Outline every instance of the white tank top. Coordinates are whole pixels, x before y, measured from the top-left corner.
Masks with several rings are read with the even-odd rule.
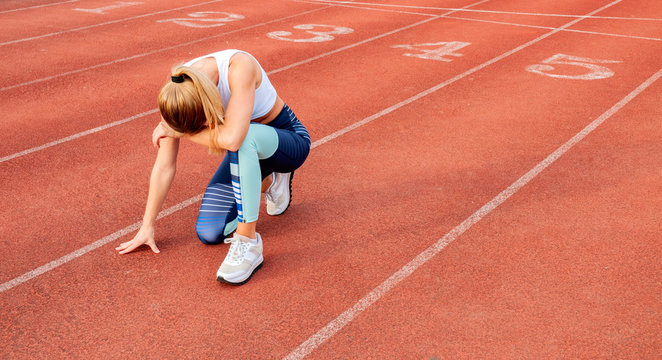
[[[190,66],[198,60],[209,57],[213,57],[216,61],[219,74],[218,88],[224,108],[227,108],[231,93],[228,78],[230,58],[236,53],[241,52],[250,56],[258,65],[262,74],[262,79],[260,85],[255,92],[255,97],[253,111],[251,116],[251,120],[259,118],[269,113],[275,104],[277,99],[277,94],[275,89],[270,82],[266,73],[257,60],[250,54],[240,50],[230,49],[213,53],[193,59],[185,63],[184,66]]]

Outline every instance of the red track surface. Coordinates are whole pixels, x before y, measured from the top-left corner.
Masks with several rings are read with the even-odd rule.
[[[47,1],[11,1],[0,7],[3,30],[0,40],[2,110],[0,158],[2,237],[0,241],[0,354],[5,358],[281,358],[296,350],[315,358],[658,358],[662,352],[662,294],[661,239],[662,83],[646,81],[661,70],[662,21],[632,18],[662,18],[662,4],[654,0],[633,2],[489,0],[470,7],[493,12],[458,12],[450,15],[474,20],[425,17],[474,3],[466,0],[380,2],[429,8],[367,6],[350,7],[288,1],[266,2],[258,5],[232,0],[202,4],[190,0],[154,1],[110,9],[103,14],[80,12],[121,2],[81,1],[14,11],[43,4]],[[262,63],[279,92],[309,128],[316,146],[295,178],[293,205],[284,216],[273,218],[262,213],[257,227],[265,240],[265,266],[243,287],[231,287],[213,280],[227,247],[204,245],[195,239],[194,224],[198,203],[185,207],[181,203],[200,195],[219,161],[197,145],[185,144],[181,150],[177,178],[164,207],[179,206],[156,225],[160,255],[145,250],[119,257],[113,246],[132,237],[131,226],[141,219],[154,152],[148,139],[157,120],[155,98],[172,64],[222,48],[241,48],[254,54]],[[509,198],[406,277],[396,282],[390,277],[481,208],[604,113],[610,117]],[[596,64],[611,69],[613,76],[592,80],[553,78],[525,70],[557,54],[615,62]],[[355,31],[325,42],[289,42],[266,37],[272,31],[291,31],[298,24],[321,24],[348,27]],[[161,21],[203,11],[221,11],[245,16],[220,28],[192,28]],[[439,61],[402,55],[417,52],[392,46],[443,42],[471,43]],[[124,118],[127,122],[42,149],[35,148]],[[551,74],[580,75],[588,71],[581,66],[557,64]],[[595,15],[630,19],[555,17],[540,14],[585,15],[612,3]],[[110,235],[109,244],[65,258],[69,254]],[[604,33],[560,32],[539,27],[558,28],[574,21],[568,29]],[[371,121],[348,132],[335,133],[364,119]],[[359,310],[350,310],[368,298],[376,301]],[[372,291],[385,283],[389,290],[374,297]],[[626,96],[645,82],[646,87],[632,99]],[[53,260],[56,267],[39,270]]]

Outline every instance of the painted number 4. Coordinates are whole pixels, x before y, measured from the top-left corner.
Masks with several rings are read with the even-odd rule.
[[[597,64],[614,63],[621,63],[621,61],[609,60],[598,60],[594,59],[577,57],[563,54],[557,54],[547,59],[542,61],[542,64],[531,65],[526,67],[526,70],[533,73],[555,78],[586,80],[591,80],[608,78],[614,75],[614,72],[608,68]],[[554,65],[558,67],[563,68],[557,65],[564,65],[577,66],[583,68],[588,71],[581,74],[572,75],[560,73],[551,73],[556,69]]]
[[[467,46],[471,45],[471,43],[455,41],[447,42],[430,43],[410,45],[394,45],[393,48],[404,48],[404,49],[416,51],[416,53],[404,53],[403,56],[415,57],[425,59],[449,62],[453,60],[447,57],[450,56],[459,57],[463,55],[455,52]]]

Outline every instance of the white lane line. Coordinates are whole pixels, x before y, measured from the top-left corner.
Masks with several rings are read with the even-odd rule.
[[[376,8],[366,7],[368,6],[352,5],[336,3],[330,4],[330,3],[326,5],[331,5],[334,7],[340,7],[361,9],[377,11],[384,12],[398,13],[402,14],[419,15],[423,16],[432,17],[438,16],[438,14],[434,14],[417,12],[400,10],[392,9]],[[291,1],[311,4],[321,4],[319,0],[293,0]]]
[[[40,267],[26,273],[0,285],[0,293],[8,290],[38,276],[64,264],[106,244],[110,243],[127,234],[139,229],[141,222],[137,222],[99,240]],[[202,199],[203,194],[200,194],[161,212],[157,218],[159,219],[169,215],[196,203]],[[331,140],[368,122],[364,119],[324,138],[311,144],[311,150]],[[467,6],[473,6],[490,0],[483,0]],[[131,117],[134,118],[145,116],[148,112]],[[385,114],[394,110],[384,111],[377,114]],[[150,111],[155,113],[159,109],[154,109]],[[372,118],[370,121],[374,120],[374,115],[368,119]],[[130,121],[126,119],[124,122]]]
[[[564,29],[563,32],[570,32],[588,34],[605,36],[626,38],[642,40],[662,41],[662,39],[660,38],[647,37],[631,35],[627,35],[611,33],[599,32],[583,30],[568,29]],[[514,26],[534,28],[545,29],[554,29],[554,27],[549,27],[543,26],[522,24],[506,22],[487,20],[466,18],[460,17],[450,16],[447,18],[469,21],[490,23]]]
[[[63,4],[72,3],[80,1],[81,0],[68,0],[70,1],[65,1],[53,3],[44,4],[21,8],[0,11],[0,14],[27,10],[46,7],[51,6]]]
[[[532,169],[444,236],[405,265],[352,306],[310,337],[284,358],[288,360],[301,359],[305,357],[338,332],[352,320],[443,249],[529,182],[566,152],[599,126],[662,76],[662,68],[604,113],[539,163]],[[502,58],[531,45],[559,31],[560,27],[548,33],[502,55],[495,59]],[[462,74],[465,76],[494,62],[494,59]],[[413,97],[419,98],[442,87],[443,83]],[[337,132],[319,141],[323,143],[343,134],[345,132]],[[592,15],[622,1],[618,0],[588,14]],[[568,27],[583,19],[579,18],[561,27]],[[402,106],[398,104],[391,107],[395,109]]]
[[[624,17],[592,16],[586,17],[582,15],[562,14],[538,13],[516,12],[490,10],[466,9],[439,7],[432,7],[408,5],[386,4],[371,3],[327,0],[309,0],[321,4],[339,4],[362,5],[374,6],[391,7],[405,8],[449,11],[447,10],[470,12],[495,14],[518,15],[523,15],[545,17],[562,17],[569,18],[592,19],[624,20],[645,21],[662,21],[662,18],[646,18]]]
[[[270,75],[302,65],[319,59],[381,38],[422,24],[445,16],[455,12],[451,11],[445,14],[439,15],[389,32],[343,47],[294,63],[266,73]],[[156,112],[159,109],[152,109],[152,110],[106,125],[77,134],[33,148],[0,158],[0,163],[25,155],[41,150],[87,135],[106,129],[110,127],[122,124]],[[490,0],[483,0],[467,6],[474,6]],[[306,13],[322,10],[320,8],[305,12]]]
[[[139,229],[143,222],[137,222],[120,230],[79,249],[15,278],[0,285],[0,293],[1,293],[21,284],[58,267],[87,253],[111,242],[130,233]],[[201,194],[191,198],[160,212],[157,219],[160,219],[185,208],[200,201],[203,195]]]
[[[38,151],[46,149],[56,145],[76,139],[119,125],[126,123],[145,116],[153,114],[158,112],[158,109],[153,109],[148,111],[120,120],[97,127],[63,138],[32,148],[0,158],[0,163]]]
[[[586,34],[634,39],[641,40],[662,41],[662,38],[644,37],[643,36],[629,35],[601,32],[583,30],[567,29],[563,29],[563,32],[570,32]],[[524,24],[480,19],[466,18],[454,16],[446,16],[446,18],[467,21],[489,23],[520,27],[543,29],[549,30],[556,29],[553,27]],[[388,12],[433,17],[438,16],[435,14],[423,13],[389,9],[380,9],[363,6],[354,6],[342,4],[334,4],[333,7],[343,7],[360,9],[384,12]],[[294,1],[306,3],[319,3],[319,1],[311,0],[294,0]]]
[[[360,300],[303,343],[284,359],[301,359],[317,348],[322,343],[340,330],[357,316],[446,247],[452,242],[514,194],[594,130],[662,76],[662,68],[638,87],[552,153],[528,172],[508,187],[436,242],[418,255],[412,260],[401,268]]]
[[[0,46],[3,46],[23,42],[44,38],[49,37],[60,35],[72,32],[80,31],[102,26],[128,21],[151,16],[170,12],[184,9],[194,7],[215,3],[221,2],[223,0],[213,0],[206,2],[184,6],[155,12],[126,18],[118,19],[102,23],[60,31],[26,38],[18,39],[0,43]]]
[[[54,75],[0,88],[0,92],[55,79],[66,76],[83,72],[90,70],[112,65],[131,60],[187,46],[235,33],[247,30],[296,17],[327,9],[331,6],[327,6],[299,13],[257,24],[202,38],[164,48],[159,49],[144,53],[138,54],[132,56],[94,65],[84,68],[74,70]]]

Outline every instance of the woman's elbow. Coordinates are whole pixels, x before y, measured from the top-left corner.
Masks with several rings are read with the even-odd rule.
[[[224,148],[229,151],[234,152],[238,151],[241,146],[241,144],[240,143],[232,142],[233,143],[228,143]]]
[[[243,138],[233,137],[226,137],[221,139],[220,139],[219,143],[220,147],[226,150],[234,152],[238,151],[241,146],[243,142]]]

